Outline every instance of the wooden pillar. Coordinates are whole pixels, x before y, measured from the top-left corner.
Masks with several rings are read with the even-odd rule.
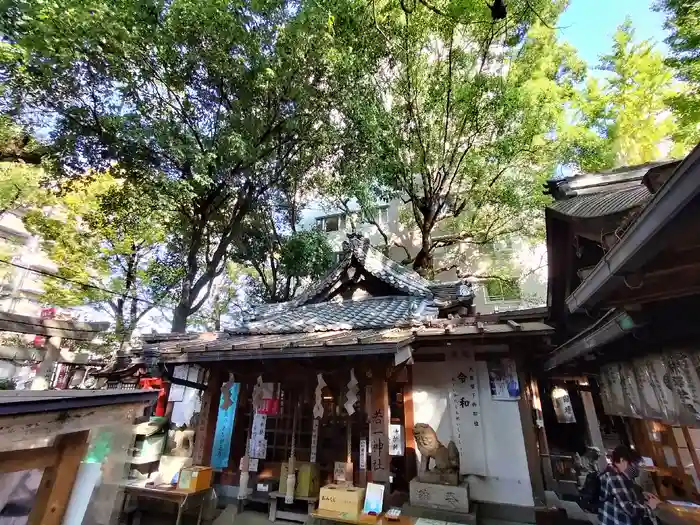
[[[697,451],[687,426],[681,426],[683,435],[687,443],[688,448],[695,471],[698,480],[700,480],[700,460],[698,457]]]
[[[372,405],[370,417],[371,462],[372,482],[386,483],[389,481],[390,467],[390,463],[388,433],[389,411],[388,394],[388,387],[385,375],[384,370],[374,370],[372,377]]]
[[[220,367],[215,368],[211,368],[207,385],[202,397],[201,407],[195,435],[195,443],[193,453],[193,464],[207,466],[211,464],[211,457],[221,394],[221,388],[223,384],[225,371]]]
[[[534,410],[530,385],[530,374],[525,372],[526,365],[522,360],[516,363],[521,393],[518,403],[527,461],[535,506],[540,506],[545,504],[545,487],[542,472],[542,459],[538,450],[537,433],[533,419],[534,414]]]
[[[70,498],[71,492],[82,460],[86,452],[89,430],[65,435],[58,437],[55,447],[57,451],[57,460],[53,466],[45,468],[32,510],[28,519],[28,525],[60,525]]]
[[[544,425],[544,421],[542,421],[542,428],[536,428],[536,435],[539,447],[539,453],[544,477],[545,489],[554,491],[558,489],[558,484],[554,477],[551,459],[546,432]],[[541,412],[541,404],[542,402],[539,390],[537,379],[533,377],[530,384],[533,406],[535,402],[535,397],[539,402],[539,409]],[[521,384],[521,389],[524,388]]]
[[[603,441],[599,420],[595,408],[592,393],[588,391],[581,390],[579,391],[583,406],[587,425],[587,430],[590,444],[600,450],[600,456],[598,460],[598,466],[601,472],[606,468],[607,463],[605,453],[605,447]]]
[[[413,389],[412,376],[412,365],[407,365],[406,368],[408,380],[404,387],[403,394],[404,422],[405,449],[404,454],[406,476],[408,481],[417,476],[417,459],[415,438],[413,432],[415,421],[414,406],[412,396]]]

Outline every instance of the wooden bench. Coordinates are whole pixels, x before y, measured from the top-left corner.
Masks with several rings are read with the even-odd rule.
[[[307,520],[309,515],[315,510],[316,504],[318,501],[318,497],[301,497],[295,496],[294,501],[306,501],[308,505],[308,512],[305,514],[298,512],[296,512],[277,510],[278,499],[285,498],[285,494],[278,491],[274,491],[269,494],[270,499],[269,520],[274,523],[277,518],[285,520],[294,521],[303,523]]]

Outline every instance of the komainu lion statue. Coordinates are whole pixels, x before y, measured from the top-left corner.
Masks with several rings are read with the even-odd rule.
[[[438,440],[436,433],[429,425],[423,423],[419,423],[414,426],[413,431],[418,450],[421,455],[420,471],[418,475],[419,481],[427,483],[438,483],[454,485],[458,484],[459,462],[459,454],[456,445],[451,440],[446,447]],[[436,464],[432,470],[429,469],[430,459],[433,458]]]

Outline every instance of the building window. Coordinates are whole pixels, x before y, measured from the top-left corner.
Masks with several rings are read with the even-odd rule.
[[[485,282],[486,300],[493,302],[516,301],[521,299],[520,285],[516,279],[492,279]]]
[[[318,230],[328,232],[341,231],[345,230],[346,224],[346,218],[345,214],[339,214],[324,217],[320,217],[316,219],[316,226]]]
[[[389,206],[382,206],[384,207],[379,207],[372,211],[372,215],[370,217],[370,221],[375,222],[379,224],[388,224],[388,214]]]

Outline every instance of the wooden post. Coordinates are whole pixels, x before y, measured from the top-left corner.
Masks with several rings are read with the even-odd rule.
[[[700,480],[700,462],[695,445],[689,432],[688,427],[684,425],[680,428],[682,428],[683,435],[687,443],[688,448],[693,464],[696,474],[698,480]]]
[[[86,452],[89,430],[75,433],[59,436],[56,446],[58,454],[56,464],[45,469],[42,478],[33,507],[28,519],[28,525],[60,525],[63,518],[78,471],[81,462]]]
[[[385,483],[389,482],[390,464],[388,434],[389,409],[387,381],[385,377],[384,370],[374,370],[372,374],[372,407],[370,415],[371,464],[372,478],[372,482]]]
[[[195,435],[195,443],[193,453],[193,464],[206,466],[210,465],[219,406],[220,399],[225,370],[218,368],[211,368],[208,383],[202,397],[201,407]]]
[[[545,489],[554,491],[558,490],[558,484],[554,476],[546,432],[544,425],[540,428],[536,428],[536,434],[543,473],[544,475]],[[539,391],[539,386],[536,378],[533,377],[530,385],[533,405],[536,397],[539,401],[541,411],[541,405],[542,401]],[[524,388],[521,384],[521,389]]]
[[[545,487],[542,472],[542,459],[539,453],[537,439],[537,434],[533,420],[534,409],[532,399],[532,394],[529,387],[529,374],[525,373],[525,365],[523,361],[519,360],[516,364],[521,393],[518,405],[520,417],[530,478],[535,506],[540,506],[545,504]]]
[[[675,471],[682,483],[689,499],[693,493],[695,486],[693,478],[686,472],[680,455],[679,448],[674,432],[674,427],[669,425],[667,429],[668,440],[674,454],[676,463]]]
[[[605,469],[607,463],[605,455],[605,449],[600,428],[600,424],[595,409],[592,393],[589,391],[580,390],[579,392],[583,405],[587,426],[588,435],[590,444],[600,450],[600,456],[598,460],[598,466],[601,472]]]
[[[405,451],[404,450],[405,470],[408,483],[412,479],[417,476],[417,456],[416,451],[417,449],[413,430],[415,423],[414,406],[412,396],[413,387],[412,376],[412,365],[406,365],[408,381],[404,386],[403,393],[404,425]]]

